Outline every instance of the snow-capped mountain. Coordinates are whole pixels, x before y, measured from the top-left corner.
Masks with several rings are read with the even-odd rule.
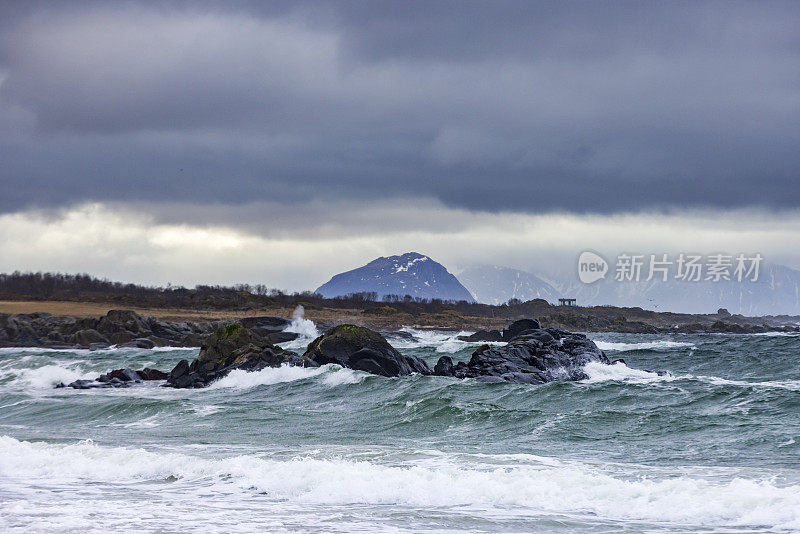
[[[538,298],[544,299],[550,302],[556,302],[559,297],[559,291],[541,278],[531,273],[515,269],[493,265],[482,265],[465,268],[458,276],[459,279],[479,302],[491,304],[502,304],[513,298],[526,301]]]
[[[386,295],[410,296],[429,299],[434,298],[445,300],[465,300],[471,302],[475,300],[468,290],[444,266],[427,256],[413,252],[397,256],[381,257],[359,268],[335,275],[332,279],[318,288],[316,292],[328,298],[362,292],[374,292],[381,298]]]

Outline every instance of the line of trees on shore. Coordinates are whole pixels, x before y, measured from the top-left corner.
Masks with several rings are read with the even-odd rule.
[[[12,273],[0,273],[0,300],[55,300],[101,302],[111,302],[140,307],[184,308],[230,310],[235,309],[251,309],[274,306],[289,307],[298,305],[348,309],[363,309],[390,308],[407,313],[436,313],[445,310],[452,310],[466,315],[485,316],[511,316],[509,308],[517,309],[528,304],[515,299],[499,306],[463,301],[448,301],[437,299],[426,299],[409,295],[385,295],[380,298],[377,292],[362,292],[331,298],[309,291],[291,293],[272,288],[262,284],[238,284],[230,286],[214,285],[198,285],[191,289],[180,286],[148,286],[110,281],[85,274],[72,274],[41,272],[24,272],[16,271]],[[541,306],[548,306],[546,301],[532,301]]]

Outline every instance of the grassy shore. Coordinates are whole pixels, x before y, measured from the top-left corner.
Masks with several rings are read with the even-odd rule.
[[[545,326],[577,331],[653,333],[659,331],[698,331],[744,333],[743,329],[776,329],[788,324],[797,324],[796,318],[753,318],[727,314],[679,314],[667,312],[655,312],[634,308],[600,307],[570,307],[554,306],[542,301],[530,301],[515,308],[505,307],[475,307],[460,309],[456,307],[416,305],[416,309],[405,308],[401,305],[383,305],[379,303],[366,303],[361,307],[337,307],[310,302],[303,303],[306,317],[324,328],[343,323],[351,323],[379,330],[394,330],[405,326],[454,330],[500,329],[517,319],[528,317],[540,319]],[[130,309],[142,315],[173,321],[200,321],[232,319],[255,316],[270,316],[291,317],[296,305],[268,305],[229,309],[214,309],[187,307],[137,306],[119,302],[42,300],[0,300],[0,313],[13,314],[44,312],[57,316],[98,317],[113,309]],[[470,309],[481,315],[471,314]]]
[[[118,303],[58,301],[0,301],[0,313],[21,314],[43,312],[58,316],[93,317],[104,315],[110,310],[123,308],[132,310],[144,316],[153,316],[164,320],[177,321],[201,321],[239,318],[262,315],[267,316],[291,317],[295,307],[268,306],[241,310],[219,310],[122,306]],[[412,326],[432,328],[463,329],[501,328],[508,324],[508,319],[464,316],[453,313],[423,313],[415,316],[405,313],[375,314],[365,310],[360,310],[308,307],[305,311],[305,317],[321,325],[328,326],[344,323],[352,323],[379,329],[391,329],[403,326]]]

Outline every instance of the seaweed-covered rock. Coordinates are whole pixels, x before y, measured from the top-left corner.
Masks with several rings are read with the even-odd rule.
[[[167,379],[167,384],[175,388],[203,387],[237,369],[249,371],[258,371],[268,367],[276,367],[285,364],[309,367],[315,367],[319,365],[309,359],[271,344],[265,339],[239,323],[233,323],[223,326],[206,339],[197,358],[190,363],[184,359],[177,364]]]
[[[435,367],[436,374],[461,378],[476,378],[487,381],[499,381],[537,384],[559,380],[581,380],[587,378],[583,366],[592,361],[608,364],[609,360],[601,350],[584,335],[552,329],[526,329],[521,335],[517,335],[506,345],[499,347],[481,346],[473,353],[469,362],[453,365],[451,359],[445,356],[441,358]]]
[[[314,361],[319,364],[336,364],[349,368],[386,376],[400,376],[415,373],[432,374],[426,363],[418,357],[404,356],[391,346],[381,334],[364,327],[348,324],[344,324],[332,328],[310,343],[304,357]]]

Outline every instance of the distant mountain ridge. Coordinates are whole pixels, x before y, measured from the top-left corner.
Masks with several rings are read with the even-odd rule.
[[[378,258],[361,267],[333,276],[330,281],[317,288],[316,292],[327,298],[362,292],[376,292],[379,299],[387,295],[411,296],[417,298],[435,299],[475,302],[472,294],[444,266],[427,256],[414,252],[410,252],[401,255]]]
[[[605,279],[589,285],[583,284],[574,276],[565,278],[559,287],[565,296],[576,298],[579,305],[595,305],[636,306],[657,311],[670,311],[690,313],[712,313],[722,307],[732,313],[749,316],[770,315],[800,315],[800,271],[776,264],[764,263],[761,268],[758,280],[754,282],[746,281],[738,282],[734,280],[714,282],[707,281],[689,282],[670,279],[665,282],[658,280],[635,282],[616,282],[612,271]]]
[[[670,279],[665,282],[657,280],[634,282],[616,282],[612,271],[603,280],[590,284],[582,284],[572,270],[559,278],[546,280],[544,276],[500,266],[487,266],[471,267],[460,273],[459,277],[480,303],[500,304],[514,297],[524,301],[540,297],[554,304],[562,297],[576,298],[578,306],[602,306],[639,307],[656,311],[667,311],[689,313],[713,313],[722,307],[733,313],[748,316],[771,315],[800,315],[800,271],[776,264],[764,263],[757,281],[686,282]]]
[[[555,303],[559,297],[559,290],[538,276],[531,273],[511,268],[493,265],[480,265],[468,267],[458,274],[458,278],[479,302],[496,305],[504,303],[514,298],[524,301],[540,298]]]

